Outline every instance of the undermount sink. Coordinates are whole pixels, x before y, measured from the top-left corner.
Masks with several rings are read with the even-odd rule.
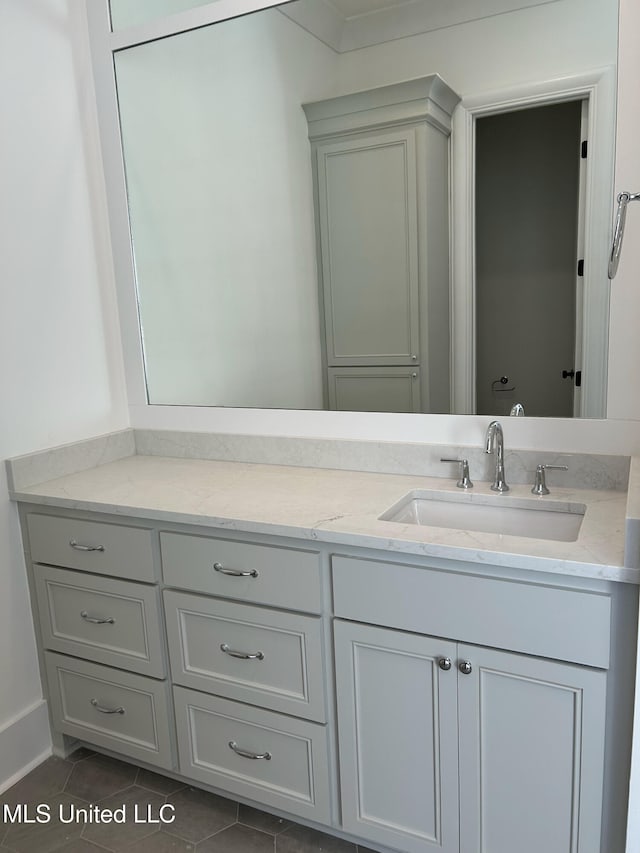
[[[413,490],[380,516],[380,520],[407,524],[518,536],[559,541],[573,541],[577,539],[586,508],[585,504],[580,504],[554,500],[541,502],[540,498],[518,498],[506,495],[454,494],[424,490]]]

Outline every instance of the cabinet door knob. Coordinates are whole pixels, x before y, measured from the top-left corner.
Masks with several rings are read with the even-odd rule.
[[[441,670],[446,671],[450,670],[452,666],[451,659],[447,657],[443,657],[438,660],[438,664]]]
[[[458,666],[459,670],[462,674],[469,675],[472,671],[472,666],[471,662],[465,660],[460,662]]]

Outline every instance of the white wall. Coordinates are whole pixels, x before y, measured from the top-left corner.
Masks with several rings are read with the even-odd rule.
[[[2,201],[0,229],[0,256],[2,260],[0,356],[0,459],[128,426],[128,419],[114,299],[102,197],[99,156],[83,22],[76,0],[34,0],[0,3],[0,80],[0,114],[3,118],[0,139]],[[0,786],[36,758],[49,743],[45,717],[39,713],[37,727],[27,722],[31,712],[37,714],[41,693],[16,508],[8,499],[4,468],[0,473],[0,774]]]

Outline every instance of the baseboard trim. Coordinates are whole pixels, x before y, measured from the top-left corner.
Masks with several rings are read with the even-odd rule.
[[[38,701],[18,715],[6,722],[0,729],[0,794],[2,794],[52,754],[52,747],[46,701],[42,700]]]

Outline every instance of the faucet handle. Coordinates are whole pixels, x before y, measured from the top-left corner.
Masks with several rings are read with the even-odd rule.
[[[548,469],[561,470],[568,470],[568,466],[564,465],[539,464],[536,468],[534,487],[531,490],[532,494],[539,495],[548,495],[550,492],[546,485],[545,471]]]
[[[460,478],[456,484],[458,488],[467,489],[473,488],[473,483],[470,478],[469,469],[469,464],[468,459],[464,458],[460,459],[454,458],[441,458],[440,462],[445,462],[456,463],[460,465]]]

